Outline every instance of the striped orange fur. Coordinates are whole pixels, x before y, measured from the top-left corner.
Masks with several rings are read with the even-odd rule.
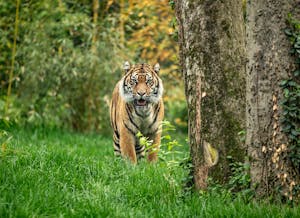
[[[136,135],[139,132],[152,141],[155,149],[148,152],[147,157],[149,161],[157,161],[157,151],[160,144],[161,136],[161,122],[164,116],[164,106],[162,98],[163,90],[163,85],[161,80],[158,75],[159,71],[159,64],[157,64],[153,67],[148,64],[137,64],[131,67],[129,63],[125,61],[124,68],[125,74],[122,78],[116,85],[113,92],[110,107],[110,113],[111,123],[113,130],[114,151],[116,155],[120,155],[131,160],[135,164],[139,158],[146,156],[145,147],[139,144],[139,140]]]

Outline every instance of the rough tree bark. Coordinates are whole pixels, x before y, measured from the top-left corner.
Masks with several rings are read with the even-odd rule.
[[[248,59],[247,66],[247,74],[246,87],[247,91],[246,100],[246,106],[247,132],[246,143],[251,162],[251,174],[252,182],[257,189],[258,195],[269,195],[276,191],[276,187],[281,187],[285,195],[289,195],[290,186],[297,175],[290,170],[288,159],[284,158],[286,151],[287,139],[281,131],[280,119],[281,111],[279,102],[282,100],[282,92],[279,86],[281,80],[289,77],[288,74],[292,72],[295,67],[293,61],[288,52],[290,48],[289,42],[283,31],[286,26],[286,19],[289,12],[299,16],[299,0],[250,0],[247,6],[247,20],[246,37],[247,43],[246,47]]]
[[[185,90],[188,107],[189,119],[189,139],[191,150],[191,155],[194,168],[194,182],[197,188],[205,188],[206,184],[206,180],[210,166],[205,160],[205,142],[208,142],[218,149],[220,154],[220,158],[219,163],[212,172],[214,177],[222,181],[226,180],[229,173],[229,168],[226,156],[232,156],[234,160],[241,160],[244,156],[244,150],[237,133],[245,128],[244,123],[245,106],[244,102],[245,92],[245,65],[244,61],[245,37],[244,23],[242,9],[242,1],[238,0],[218,1],[204,0],[200,1],[188,0],[177,0],[175,3],[175,9],[179,27],[180,63],[185,80]]]

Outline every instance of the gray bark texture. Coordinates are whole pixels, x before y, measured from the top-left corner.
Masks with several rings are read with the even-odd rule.
[[[288,78],[290,73],[296,68],[289,53],[290,45],[288,40],[283,31],[286,26],[286,20],[289,12],[299,16],[300,0],[252,0],[247,3],[246,30],[247,70],[246,88],[247,92],[246,99],[246,109],[247,131],[246,144],[250,158],[251,166],[251,176],[252,182],[259,195],[269,195],[273,193],[277,190],[281,190],[284,195],[290,195],[289,190],[296,180],[297,175],[290,171],[289,163],[286,157],[287,149],[287,139],[281,131],[280,118],[281,111],[280,106],[280,102],[282,99],[282,91],[279,85],[281,80]]]
[[[197,188],[205,188],[207,175],[209,173],[215,178],[221,181],[226,181],[230,170],[226,156],[232,156],[235,161],[244,159],[245,150],[243,144],[239,138],[238,133],[245,128],[244,120],[245,120],[245,47],[245,35],[244,22],[242,10],[242,1],[238,0],[216,1],[206,0],[199,1],[193,0],[177,0],[175,4],[175,9],[179,27],[180,63],[185,81],[185,90],[188,107],[189,119],[189,139],[191,150],[191,155],[194,168],[194,181]],[[213,146],[217,148],[219,152],[219,164],[210,170],[204,160],[204,151],[203,147],[204,141],[208,142]]]

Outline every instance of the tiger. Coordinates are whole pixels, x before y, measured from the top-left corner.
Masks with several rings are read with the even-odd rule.
[[[117,83],[113,91],[112,98],[110,105],[110,119],[113,132],[113,139],[114,155],[129,159],[132,163],[136,163],[139,159],[143,158],[147,155],[148,162],[156,162],[158,158],[157,155],[161,140],[161,123],[164,117],[163,90],[164,90],[162,81],[159,76],[160,66],[158,63],[153,66],[145,63],[132,65],[127,61],[123,64],[124,76]],[[146,149],[144,145],[141,145],[137,136],[139,132],[144,136],[148,138],[152,143],[151,149]]]

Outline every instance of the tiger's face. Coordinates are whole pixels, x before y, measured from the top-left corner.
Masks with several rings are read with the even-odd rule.
[[[120,87],[119,87],[121,95],[127,103],[132,103],[135,107],[135,108],[139,110],[144,111],[148,110],[152,105],[158,103],[162,96],[163,91],[163,87],[162,82],[158,75],[159,69],[159,65],[157,64],[153,67],[147,64],[138,64],[131,67],[127,61],[124,65],[124,69],[126,73],[122,79],[120,83]]]

